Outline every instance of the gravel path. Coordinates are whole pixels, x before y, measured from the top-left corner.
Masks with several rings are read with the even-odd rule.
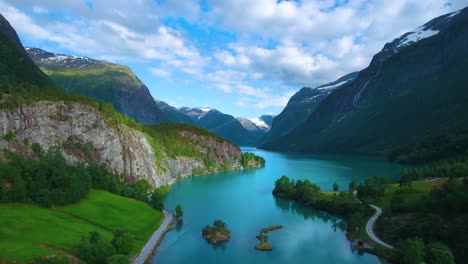
[[[366,225],[366,231],[370,238],[379,244],[390,249],[393,249],[394,247],[382,241],[374,234],[373,229],[374,224],[378,218],[382,213],[382,209],[376,206],[372,205],[370,206],[377,210],[375,215],[371,217]]]
[[[164,216],[164,220],[160,227],[156,230],[148,241],[145,245],[140,253],[140,254],[133,262],[133,264],[144,264],[145,261],[149,256],[152,252],[160,238],[164,235],[164,232],[172,221],[174,217],[172,214],[165,210],[163,210]]]

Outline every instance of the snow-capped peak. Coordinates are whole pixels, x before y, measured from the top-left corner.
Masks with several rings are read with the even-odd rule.
[[[256,125],[256,126],[260,128],[267,129],[269,130],[270,128],[264,121],[258,118],[251,118],[250,121]]]
[[[207,107],[199,107],[198,109],[204,112],[208,112],[212,110],[211,108]]]
[[[422,39],[428,38],[438,34],[440,32],[437,30],[427,29],[424,27],[419,27],[421,28],[417,28],[414,32],[411,32],[404,38],[398,43],[397,47],[403,47],[419,41]]]

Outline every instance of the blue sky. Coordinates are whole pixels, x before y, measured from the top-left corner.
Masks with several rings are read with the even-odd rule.
[[[176,106],[208,106],[236,116],[251,118],[266,114],[278,114],[288,102],[289,98],[303,86],[314,87],[334,80],[348,73],[366,68],[373,55],[381,49],[385,43],[439,15],[458,10],[468,5],[468,0],[319,0],[315,1],[237,0],[137,0],[131,1],[109,0],[73,0],[69,1],[43,0],[0,0],[0,13],[5,16],[16,29],[25,46],[38,47],[49,51],[101,59],[129,66],[148,87],[154,97]]]

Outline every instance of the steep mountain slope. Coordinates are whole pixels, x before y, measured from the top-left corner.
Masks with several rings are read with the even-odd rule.
[[[155,99],[155,101],[159,108],[163,113],[167,120],[174,123],[185,124],[195,125],[195,123],[191,117],[181,112],[178,108],[171,106],[168,104],[162,101]]]
[[[116,110],[133,118],[137,121],[146,124],[155,124],[163,122],[165,119],[163,114],[154,101],[148,89],[127,66],[118,65],[103,61],[94,60],[89,58],[52,53],[36,48],[26,48],[27,52],[35,63],[58,85],[67,91],[88,96],[100,100],[111,103]]]
[[[21,43],[15,31],[4,17],[0,14],[0,71],[2,74],[0,78],[1,89],[7,92],[11,89],[10,85],[15,85],[24,82],[33,83],[41,87],[53,85],[49,78],[35,65],[32,62]]]
[[[252,136],[236,118],[230,115],[222,113],[217,110],[211,110],[201,117],[197,123],[197,125],[210,131],[230,141],[243,146],[253,146],[256,144],[255,140]]]
[[[187,107],[176,108],[171,106],[164,102],[155,100],[160,108],[169,121],[176,123],[191,124],[201,127],[218,135],[238,145],[245,146],[257,146],[260,140],[270,128],[265,122],[257,118],[252,120],[244,118],[236,118],[231,115],[225,114],[217,110],[206,107],[197,107],[193,108]],[[264,117],[268,120],[268,116]]]
[[[60,151],[70,163],[96,163],[104,166],[114,172],[121,174],[128,183],[141,179],[145,179],[154,186],[166,184],[180,177],[211,172],[221,170],[242,169],[242,153],[238,147],[205,130],[187,125],[164,124],[149,126],[139,124],[130,118],[115,111],[110,104],[98,102],[87,97],[65,93],[62,89],[45,87],[38,89],[39,85],[51,83],[46,75],[32,71],[34,78],[15,71],[9,71],[1,68],[0,74],[9,76],[14,82],[8,84],[12,89],[6,93],[2,90],[0,100],[0,149],[9,150],[0,152],[0,156],[8,155],[8,151],[21,153],[27,157],[49,150]],[[13,68],[24,60],[25,69],[37,69],[21,51],[22,45],[18,46],[6,37],[17,35],[11,27],[1,29],[2,47],[8,47],[6,55],[2,49],[1,57],[9,56],[8,60],[4,61],[6,68]]]
[[[356,72],[342,77],[335,81],[315,88],[305,87],[292,96],[284,110],[279,115],[274,118],[271,129],[265,136],[261,144],[267,144],[287,135],[296,128],[303,123],[322,101],[322,100],[336,89],[348,83],[356,78],[358,73]]]
[[[383,50],[375,55],[369,67],[361,71],[355,81],[344,85],[324,99],[303,125],[283,139],[265,145],[264,148],[299,151],[360,152],[370,153],[381,152],[402,144],[417,142],[422,138],[440,134],[448,134],[468,128],[468,89],[468,76],[466,72],[468,65],[468,9],[466,8],[458,12],[438,17],[412,32],[407,33],[384,46]]]

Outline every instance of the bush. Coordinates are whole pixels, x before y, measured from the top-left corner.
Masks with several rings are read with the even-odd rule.
[[[451,250],[445,244],[438,242],[430,244],[426,247],[425,257],[425,260],[427,264],[453,264],[455,263],[453,254]]]
[[[134,238],[128,233],[123,231],[119,231],[114,234],[114,237],[112,241],[112,244],[116,250],[118,254],[126,255],[130,254],[130,253],[134,247]]]
[[[89,234],[88,238],[82,237],[81,243],[78,246],[76,251],[79,258],[83,260],[89,264],[97,264],[106,263],[107,259],[116,253],[115,249],[112,244],[106,241],[102,240],[100,234],[94,231]]]
[[[183,215],[183,211],[181,206],[179,205],[177,205],[175,209],[176,213],[176,218],[178,219],[182,217]]]
[[[418,238],[413,238],[415,239],[407,239],[399,241],[397,245],[397,249],[398,249],[401,255],[401,263],[404,264],[413,264],[422,262],[424,259],[424,243],[422,240]]]

